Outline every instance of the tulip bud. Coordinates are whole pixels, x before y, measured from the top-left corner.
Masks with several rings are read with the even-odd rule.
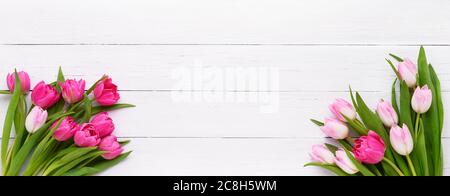
[[[325,125],[321,127],[322,132],[329,137],[339,140],[340,139],[345,139],[347,136],[348,138],[349,130],[349,129],[346,124],[338,120],[331,118],[326,118],[324,124]]]
[[[85,81],[83,80],[75,81],[77,80],[66,80],[65,82],[61,83],[60,82],[60,86],[62,91],[62,95],[64,99],[67,103],[72,104],[78,102],[82,99],[83,99],[85,87]]]
[[[32,103],[37,106],[42,107],[40,108],[46,109],[52,106],[59,101],[60,95],[57,91],[53,86],[49,84],[45,84],[45,82],[41,80],[34,88],[31,95]]]
[[[345,172],[349,174],[354,174],[358,172],[360,172],[359,171],[352,161],[347,155],[347,154],[344,150],[340,149],[336,151],[336,157],[335,161],[336,165],[340,168]]]
[[[353,151],[354,154],[356,159],[364,163],[371,164],[376,164],[382,161],[383,160],[386,147],[383,140],[382,139],[378,134],[372,131],[369,131],[367,136],[361,136],[360,138],[356,139],[354,144]]]
[[[312,147],[312,151],[310,154],[311,157],[314,161],[325,164],[333,164],[334,162],[335,157],[334,155],[325,145],[321,144],[322,145],[313,145]]]
[[[417,74],[418,73],[416,65],[410,60],[408,59],[404,59],[404,61],[399,63],[398,66],[398,73],[399,73],[402,80],[404,80],[408,87],[412,88],[416,86]]]
[[[397,153],[404,156],[408,155],[412,152],[413,148],[413,139],[410,132],[408,127],[404,124],[403,123],[403,127],[395,126],[393,126],[390,130],[390,141],[392,146]]]
[[[29,75],[25,72],[23,71],[21,71],[17,73],[19,77],[21,84],[21,90],[23,94],[27,94],[30,90],[30,79]],[[11,93],[15,92],[14,91],[15,85],[15,73],[11,73],[7,75],[7,85]]]
[[[330,105],[329,106],[330,111],[334,114],[335,117],[342,121],[346,122],[346,120],[344,117],[344,116],[352,120],[356,119],[356,112],[352,105],[343,99],[336,99],[335,102]]]
[[[30,112],[27,117],[25,123],[26,130],[30,133],[34,133],[45,124],[46,120],[47,120],[48,114],[46,110],[44,110],[38,106],[35,106]]]
[[[385,101],[381,101],[377,106],[377,113],[383,123],[386,127],[392,127],[392,126],[397,124],[398,122],[398,118],[397,114],[392,106],[389,102]]]
[[[82,125],[78,131],[77,130],[74,136],[74,141],[77,146],[82,147],[92,147],[96,146],[100,143],[101,139],[98,134],[98,133],[93,125],[89,123],[86,123]]]
[[[421,87],[423,88],[417,87],[412,97],[411,104],[414,111],[420,114],[424,113],[428,111],[432,103],[432,92],[428,87],[426,84],[425,86]]]
[[[102,155],[103,158],[107,160],[111,160],[119,156],[123,151],[123,149],[119,142],[118,142],[116,137],[112,135],[111,135],[102,139],[102,140],[99,145],[99,150],[104,151],[105,151],[105,154]]]
[[[80,128],[78,124],[76,123],[72,117],[67,117],[61,122],[59,126],[54,133],[53,136],[56,140],[61,142],[66,141],[73,137],[76,131]],[[51,128],[53,128],[56,126],[57,122],[55,122],[52,126]]]
[[[120,96],[117,90],[117,86],[116,85],[112,83],[112,79],[108,77],[107,79],[103,80],[97,84],[94,90],[94,95],[98,103],[103,106],[109,106],[114,104],[117,103],[120,98]]]
[[[112,120],[109,116],[107,112],[102,112],[93,117],[93,118],[91,121],[91,122],[99,134],[100,139],[101,138],[111,135],[115,128],[114,124]]]

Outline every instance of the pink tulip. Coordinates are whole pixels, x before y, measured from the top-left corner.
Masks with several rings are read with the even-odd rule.
[[[93,117],[93,118],[91,121],[91,122],[99,134],[99,136],[102,138],[111,135],[115,128],[114,124],[107,112],[102,112]]]
[[[62,91],[62,95],[64,99],[67,103],[72,104],[78,102],[82,99],[83,99],[85,87],[85,81],[83,80],[76,81],[76,80],[69,79],[62,83],[60,83],[60,86]]]
[[[31,95],[31,97],[33,104],[38,106],[44,109],[46,109],[52,106],[59,101],[60,95],[57,91],[53,86],[49,84],[45,84],[45,83],[46,82],[42,81],[35,86]]]
[[[428,87],[426,84],[425,86],[421,87],[423,88],[417,87],[412,97],[411,104],[414,111],[421,114],[427,112],[429,109],[432,103],[432,92]]]
[[[44,125],[47,119],[48,115],[48,114],[46,110],[44,110],[38,106],[35,106],[30,112],[27,117],[25,123],[26,130],[30,133],[34,133]]]
[[[409,129],[404,123],[403,126],[404,127],[394,126],[390,129],[390,141],[392,146],[397,153],[404,156],[408,155],[412,152],[413,148],[413,139]]]
[[[25,72],[23,71],[19,71],[18,74],[21,84],[21,90],[23,94],[27,94],[30,90],[30,79],[29,75]],[[15,92],[14,91],[15,85],[15,73],[11,73],[7,75],[7,85],[11,93]]]
[[[404,61],[399,63],[398,66],[398,71],[402,80],[404,80],[408,87],[412,88],[416,86],[417,74],[418,73],[416,65],[410,60],[408,59],[404,59]]]
[[[94,90],[94,95],[98,103],[103,106],[109,106],[114,104],[117,103],[120,98],[120,96],[117,90],[117,86],[116,85],[112,83],[112,79],[108,77],[108,78],[102,81],[97,84]]]
[[[103,158],[109,160],[111,160],[119,156],[123,151],[123,149],[119,142],[118,142],[116,137],[112,135],[111,135],[102,139],[101,143],[99,145],[99,150],[104,151],[105,151],[105,154],[102,155]]]
[[[100,143],[101,139],[98,133],[93,125],[89,123],[84,123],[86,124],[82,124],[79,130],[75,132],[74,139],[75,144],[80,147],[92,147],[96,146]]]
[[[359,138],[355,140],[353,151],[354,154],[356,159],[364,163],[371,164],[376,164],[383,160],[386,147],[383,140],[382,139],[378,134],[372,131],[369,131],[367,136],[362,136]]]
[[[60,125],[56,130],[53,135],[53,136],[56,140],[61,142],[66,141],[72,138],[77,131],[79,130],[80,126],[76,123],[72,117],[67,117],[62,121]],[[58,121],[54,123],[51,128],[54,128],[58,122]]]
[[[335,102],[330,105],[329,106],[330,111],[334,114],[335,117],[342,121],[346,122],[346,120],[344,117],[344,116],[352,120],[356,119],[356,112],[352,105],[343,99],[336,99]]]
[[[385,101],[382,100],[377,106],[377,113],[383,123],[386,127],[392,127],[393,125],[397,125],[398,121],[398,117],[397,114],[392,106],[389,102]]]
[[[349,174],[354,174],[358,172],[360,172],[359,171],[352,161],[347,155],[347,154],[344,150],[340,149],[336,151],[336,155],[335,164],[345,172]]]
[[[349,129],[346,124],[338,120],[331,118],[326,118],[325,121],[324,126],[321,127],[322,132],[329,137],[339,140],[340,139],[345,139],[347,136],[348,138],[349,130]]]
[[[333,154],[325,145],[321,144],[322,145],[313,145],[312,147],[312,151],[310,154],[311,157],[314,161],[325,164],[333,164],[334,162],[335,157]]]

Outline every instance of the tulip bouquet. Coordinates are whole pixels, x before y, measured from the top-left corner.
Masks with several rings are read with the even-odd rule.
[[[103,76],[87,90],[85,90],[85,80],[65,79],[60,67],[57,79],[54,83],[47,84],[43,81],[36,84],[31,93],[31,107],[27,107],[27,95],[30,91],[30,78],[26,72],[15,72],[7,75],[7,85],[10,90],[1,90],[0,94],[9,94],[11,99],[7,109],[3,129],[1,149],[2,174],[11,176],[18,175],[29,176],[33,175],[54,176],[66,175],[71,176],[92,175],[109,168],[126,158],[131,152],[123,153],[123,147],[130,141],[119,141],[113,133],[115,126],[107,111],[134,106],[129,104],[118,104],[120,97],[116,86],[108,76]],[[13,132],[15,137],[11,139]]]
[[[317,120],[311,121],[317,124],[325,135],[337,141],[333,144],[326,144],[314,145],[310,154],[313,161],[305,166],[318,166],[329,170],[338,175],[389,176],[428,176],[432,175],[439,176],[443,174],[443,152],[441,139],[443,124],[443,105],[441,97],[440,82],[432,65],[428,63],[422,46],[419,53],[417,65],[407,58],[403,59],[395,55],[390,54],[398,63],[397,68],[391,60],[386,59],[397,76],[393,83],[391,102],[381,99],[374,112],[367,106],[358,92],[354,93],[350,88],[351,104],[343,99],[338,99],[328,107],[334,117],[326,118],[323,123]],[[336,143],[340,144],[339,148]]]

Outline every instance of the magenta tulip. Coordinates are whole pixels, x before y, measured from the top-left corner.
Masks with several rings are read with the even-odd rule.
[[[61,122],[59,127],[56,130],[53,135],[53,136],[56,140],[61,142],[66,141],[72,138],[77,131],[79,130],[80,126],[76,123],[72,117],[67,117]],[[56,126],[57,122],[55,122],[52,126],[51,128],[53,128]]]
[[[29,113],[27,117],[26,116],[25,126],[27,131],[32,134],[33,133],[34,133],[42,127],[45,123],[47,119],[48,115],[47,111],[43,109],[38,106],[35,106]]]
[[[412,152],[413,148],[413,139],[409,129],[404,123],[403,126],[404,127],[394,126],[390,129],[390,141],[392,146],[397,153],[404,156],[408,155]]]
[[[33,104],[38,106],[44,109],[46,109],[52,106],[59,101],[60,97],[60,95],[56,89],[51,85],[49,84],[45,84],[45,82],[41,80],[34,88],[31,94],[31,99]]]
[[[376,164],[383,160],[386,147],[384,142],[380,136],[376,133],[373,131],[369,131],[367,136],[362,136],[359,138],[355,140],[354,145],[353,152],[355,156],[356,159],[364,163],[371,164]]]
[[[335,164],[345,172],[349,174],[354,174],[358,172],[360,172],[352,161],[347,155],[347,154],[344,150],[340,149],[336,151],[336,153]]]
[[[91,123],[95,128],[99,134],[99,137],[103,138],[104,137],[111,135],[115,128],[114,124],[107,112],[103,112],[96,115],[92,118]]]
[[[399,63],[398,66],[398,73],[399,73],[402,80],[404,80],[408,87],[412,88],[416,86],[417,77],[417,73],[418,73],[416,65],[410,60],[408,59],[404,59],[404,61]]]
[[[80,147],[92,147],[96,146],[100,143],[101,139],[98,133],[93,125],[89,123],[82,124],[78,131],[75,132],[74,139],[75,144]]]
[[[112,135],[111,135],[102,139],[102,140],[99,145],[99,150],[104,151],[105,151],[105,154],[102,155],[103,158],[109,160],[111,160],[119,156],[123,151],[123,149],[119,142],[118,142],[116,137]]]
[[[23,94],[28,94],[28,93],[30,90],[30,79],[29,75],[25,72],[23,71],[19,71],[18,74],[21,84],[21,90]],[[15,73],[11,73],[7,75],[7,85],[11,93],[15,92],[14,91],[15,85]]]
[[[428,111],[432,103],[432,92],[428,87],[426,84],[425,86],[421,87],[423,88],[417,87],[412,97],[411,104],[412,107],[414,111],[420,114],[424,113]]]
[[[97,84],[94,90],[94,95],[98,103],[103,106],[109,106],[114,104],[117,103],[120,98],[120,96],[117,90],[117,86],[116,85],[112,83],[112,79],[108,77],[108,78],[102,81]]]
[[[319,145],[314,145],[312,146],[312,150],[310,154],[311,158],[316,162],[322,163],[325,164],[333,164],[335,159],[335,157],[333,153],[323,144]]]
[[[330,105],[329,106],[330,111],[332,112],[335,117],[342,121],[346,122],[346,120],[344,117],[344,116],[352,120],[356,119],[356,112],[352,105],[343,99],[336,99],[335,102]]]
[[[320,128],[324,134],[331,138],[339,140],[340,139],[346,139],[344,138],[348,137],[349,131],[349,129],[346,124],[338,120],[331,118],[326,118],[324,124],[324,126],[320,127]]]
[[[78,102],[82,99],[83,99],[85,87],[85,81],[83,80],[75,81],[77,80],[69,79],[62,83],[60,83],[60,86],[62,91],[62,95],[64,99],[67,103],[72,104]]]
[[[398,124],[398,118],[397,114],[392,106],[389,102],[385,101],[382,100],[377,106],[377,113],[383,123],[386,127],[391,127]]]

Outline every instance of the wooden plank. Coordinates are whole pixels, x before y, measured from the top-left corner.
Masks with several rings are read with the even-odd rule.
[[[368,91],[381,91],[388,92],[392,82],[395,77],[388,64],[384,60],[389,52],[416,60],[419,48],[415,46],[377,46],[371,47],[359,46],[355,47],[349,46],[336,47],[332,46],[0,46],[0,79],[16,67],[30,72],[33,84],[43,80],[50,81],[55,79],[58,66],[62,65],[69,78],[85,78],[90,84],[97,80],[104,73],[110,74],[119,85],[122,90],[180,90],[253,91],[293,91],[297,92],[316,91],[347,91],[350,84],[355,90]],[[450,91],[450,86],[444,84],[450,83],[450,61],[448,57],[450,47],[426,47],[429,61],[433,64],[440,77],[443,90]],[[264,84],[262,88],[240,85],[224,85],[230,81],[242,84],[242,79],[233,80],[228,78],[237,77],[242,71],[246,72],[278,75],[278,80],[274,77],[270,80],[264,80],[273,83],[275,88]],[[203,74],[194,74],[195,66],[199,66]],[[225,75],[225,80],[221,83],[213,83]],[[193,80],[200,81],[200,85],[189,85]],[[274,68],[279,71],[264,71],[270,67]],[[5,85],[0,83],[0,89],[6,89]],[[176,74],[181,71],[185,71],[183,75]]]
[[[388,44],[450,44],[449,1],[439,0],[432,2],[413,0],[399,0],[394,2],[389,0],[370,1],[352,0],[331,1],[327,0],[286,0],[281,2],[274,0],[218,1],[202,0],[193,0],[189,1],[177,0],[158,1],[122,0],[112,2],[107,0],[72,0],[66,1],[50,0],[34,1],[17,0],[0,2],[0,22],[2,29],[0,33],[0,44],[40,43],[61,44],[67,43],[72,44],[86,43],[91,44],[140,44],[144,43],[155,44],[277,44]]]

